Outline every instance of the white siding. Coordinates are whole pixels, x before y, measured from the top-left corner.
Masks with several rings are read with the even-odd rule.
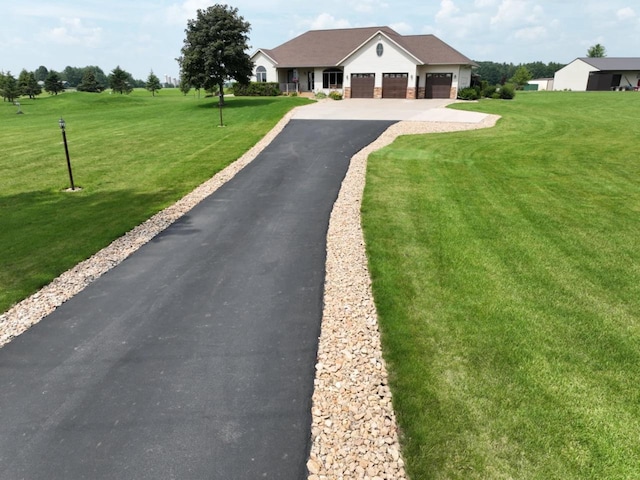
[[[375,87],[382,87],[383,73],[405,73],[409,74],[408,87],[415,87],[416,64],[416,60],[382,35],[377,35],[350,57],[347,60],[344,64],[344,87],[350,87],[350,75],[353,73],[375,73]],[[378,56],[376,50],[378,43],[383,44],[383,52],[382,56]]]
[[[250,81],[256,81],[256,68],[260,66],[266,67],[264,68],[267,70],[266,77],[267,82],[278,82],[277,72],[273,62],[265,55],[261,51],[257,51],[251,58],[254,64],[254,68],[252,76]]]
[[[598,69],[590,65],[579,59],[577,59],[556,72],[554,76],[553,89],[558,90],[586,91],[589,76],[589,72],[598,71]]]

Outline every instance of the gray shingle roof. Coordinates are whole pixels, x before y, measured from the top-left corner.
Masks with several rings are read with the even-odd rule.
[[[326,30],[315,30],[309,31],[273,49],[259,49],[277,62],[279,68],[316,67],[327,67],[336,66],[365,42],[378,32],[382,32],[424,64],[455,64],[476,65],[474,62],[433,35],[422,35],[402,36],[388,26]]]

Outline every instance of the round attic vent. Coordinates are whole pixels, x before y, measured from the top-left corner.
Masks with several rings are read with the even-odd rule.
[[[376,49],[377,56],[381,57],[383,53],[384,48],[382,43],[378,43]]]

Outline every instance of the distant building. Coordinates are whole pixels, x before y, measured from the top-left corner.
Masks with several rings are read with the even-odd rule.
[[[640,85],[640,57],[608,57],[598,58],[582,57],[575,60],[556,72],[554,78],[553,90],[592,91],[624,90],[633,89],[637,90]]]

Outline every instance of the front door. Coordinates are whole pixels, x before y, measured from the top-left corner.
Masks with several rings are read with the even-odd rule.
[[[314,71],[310,71],[309,73],[308,71],[308,91],[314,91]]]

